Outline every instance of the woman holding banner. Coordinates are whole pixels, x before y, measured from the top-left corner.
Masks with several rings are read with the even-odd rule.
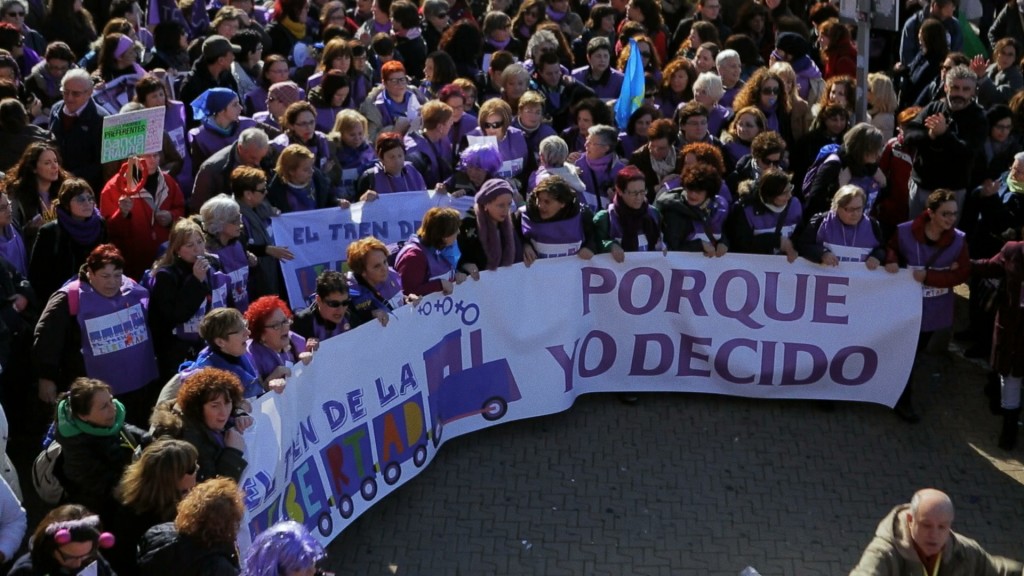
[[[350,270],[346,277],[353,319],[358,326],[375,318],[386,327],[391,312],[403,305],[417,301],[419,296],[403,294],[400,274],[388,265],[389,251],[386,245],[376,238],[368,237],[349,244],[347,251],[347,263]],[[328,302],[323,297],[321,302]]]
[[[894,237],[889,240],[885,269],[893,274],[901,267],[910,268],[915,280],[922,284],[922,318],[915,359],[927,348],[933,334],[937,331],[950,329],[953,323],[955,299],[952,288],[966,281],[970,277],[971,263],[964,233],[954,228],[959,213],[956,198],[952,191],[939,189],[932,192],[927,199],[927,209],[912,221],[900,224]],[[911,370],[906,386],[895,407],[896,414],[910,424],[921,420],[912,403],[913,370]]]
[[[504,180],[495,178],[487,181],[476,194],[473,210],[462,219],[458,244],[461,255],[458,268],[478,281],[480,271],[485,269],[492,271],[522,260],[522,247],[513,226],[511,208],[516,193],[511,184]]]
[[[457,210],[450,208],[434,207],[427,211],[418,230],[402,248],[397,257],[395,268],[400,275],[404,293],[408,295],[424,296],[435,292],[452,293],[455,285],[464,281],[467,277],[464,273],[456,271],[460,256],[457,240],[460,231],[461,217]]]
[[[356,199],[356,185],[358,177],[372,167],[377,159],[376,152],[366,139],[368,131],[368,122],[360,113],[354,110],[343,110],[337,114],[332,131],[328,134],[328,138],[334,146],[336,155],[335,159],[339,167],[341,176],[339,186],[334,189],[342,199],[352,200]]]
[[[488,180],[495,177],[500,169],[502,164],[501,156],[497,148],[492,145],[484,144],[474,144],[461,151],[459,163],[454,173],[444,184],[453,197],[459,197],[476,194],[482,185]]]
[[[799,254],[808,260],[827,266],[836,266],[841,262],[865,262],[868,270],[875,270],[885,258],[885,251],[881,227],[875,219],[866,215],[867,205],[867,194],[859,186],[848,184],[839,188],[832,197],[832,206],[829,211],[813,215],[802,233],[798,247]]]
[[[281,213],[285,213],[312,210],[338,205],[338,201],[333,196],[326,178],[315,167],[315,155],[301,144],[290,144],[279,155],[275,171],[276,175],[269,185],[266,197],[270,204]],[[342,200],[345,206],[348,201]]]
[[[620,263],[624,261],[626,252],[643,252],[656,250],[662,246],[661,229],[661,217],[657,210],[649,205],[646,198],[646,181],[642,172],[634,166],[627,166],[616,174],[612,201],[608,208],[597,213],[594,220],[599,249],[604,253],[610,253],[615,261]]]
[[[251,338],[248,344],[248,350],[255,362],[266,389],[281,393],[285,386],[285,379],[291,375],[291,367],[300,362],[308,366],[318,343],[316,338],[304,338],[291,330],[292,322],[292,312],[286,303],[277,296],[264,296],[253,302],[245,314],[245,318],[251,332]]]
[[[528,196],[526,204],[513,217],[523,245],[523,261],[528,266],[538,259],[575,255],[587,261],[597,252],[593,215],[589,208],[579,202],[576,191],[560,176],[550,176],[543,179]],[[556,136],[551,136],[556,140],[567,150],[567,146]]]
[[[740,198],[732,209],[726,227],[734,252],[754,254],[785,254],[789,262],[795,261],[798,256],[793,240],[795,229],[802,219],[802,208],[800,202],[793,195],[793,186],[790,181],[790,176],[780,170],[774,168],[765,172],[754,182],[749,181],[740,186]]]

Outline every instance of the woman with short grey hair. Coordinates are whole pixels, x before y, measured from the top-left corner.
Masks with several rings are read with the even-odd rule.
[[[255,256],[247,252],[240,239],[242,234],[242,219],[240,206],[235,199],[225,194],[220,194],[205,202],[200,209],[200,214],[207,241],[207,252],[216,255],[220,260],[224,273],[231,277],[230,291],[232,306],[242,312],[247,309],[249,302],[248,292],[249,268],[257,263]]]
[[[618,131],[612,126],[598,124],[589,128],[587,137],[584,145],[585,151],[575,163],[580,172],[580,177],[587,189],[586,204],[596,211],[603,209],[611,202],[613,194],[616,174],[625,166],[617,157],[614,151],[618,140]]]
[[[699,74],[693,85],[694,99],[707,108],[708,112],[708,132],[717,138],[724,127],[728,125],[733,111],[719,103],[726,91],[720,77],[712,72],[705,72]]]
[[[540,167],[529,177],[528,188],[532,190],[549,176],[560,176],[580,197],[586,190],[586,186],[580,178],[576,166],[565,163],[569,153],[569,148],[565,141],[558,135],[552,135],[542,140],[538,146]]]

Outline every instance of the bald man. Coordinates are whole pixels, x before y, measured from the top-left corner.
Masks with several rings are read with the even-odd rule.
[[[1024,565],[1018,562],[989,554],[975,541],[953,532],[951,528],[954,517],[954,506],[948,495],[936,489],[924,489],[915,493],[910,503],[897,506],[879,524],[874,538],[865,551],[859,563],[851,572],[851,576],[967,576],[1023,575]]]

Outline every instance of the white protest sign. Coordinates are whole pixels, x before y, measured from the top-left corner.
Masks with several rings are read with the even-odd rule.
[[[157,107],[104,117],[102,130],[101,161],[103,163],[119,160],[146,153],[159,152],[163,145],[165,108]]]

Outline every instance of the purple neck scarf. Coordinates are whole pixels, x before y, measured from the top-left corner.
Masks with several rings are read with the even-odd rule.
[[[562,12],[554,10],[549,4],[546,9],[546,13],[548,17],[555,22],[561,22],[568,15],[568,11]]]
[[[57,207],[56,214],[59,224],[71,237],[76,243],[82,246],[90,246],[98,242],[102,229],[102,219],[98,210],[94,208],[93,214],[87,219],[83,221],[77,219],[60,207]]]

